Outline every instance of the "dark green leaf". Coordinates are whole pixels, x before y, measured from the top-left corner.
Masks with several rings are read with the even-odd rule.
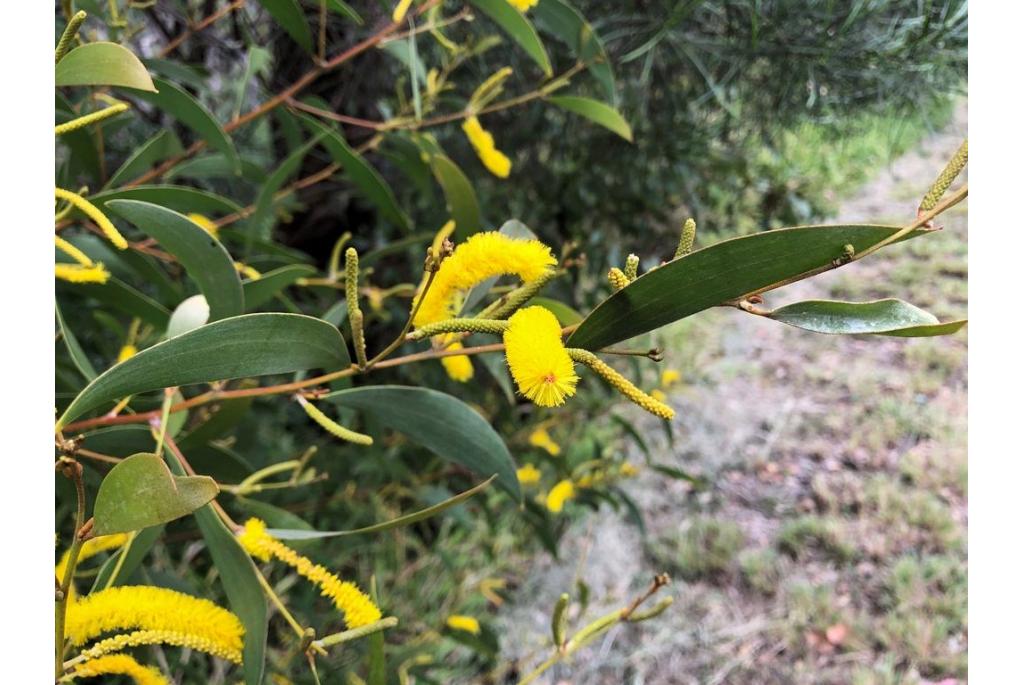
[[[853,302],[814,300],[799,302],[776,309],[770,318],[795,327],[814,332],[829,334],[873,334],[903,337],[923,337],[953,334],[966,324],[966,320],[941,323],[933,315],[899,299],[884,299],[875,301],[857,303]]]
[[[60,284],[60,292],[66,292],[91,297],[132,316],[136,316],[144,321],[161,329],[166,327],[170,314],[167,309],[151,298],[123,282],[115,277],[111,277],[105,284],[94,283],[74,284],[73,288]]]
[[[548,56],[540,39],[532,25],[524,14],[519,11],[506,0],[470,0],[470,3],[493,20],[517,43],[524,49],[527,53],[541,68],[549,78],[553,73]]]
[[[337,13],[349,18],[358,25],[363,25],[365,20],[349,5],[341,0],[327,0],[327,4],[328,8]]]
[[[345,357],[341,351],[346,345],[337,329],[320,319],[296,314],[263,313],[244,315],[211,323],[150,347],[100,375],[76,397],[60,419],[61,426],[108,401],[141,392],[169,387],[237,378],[285,373],[316,368],[335,370],[345,365]]]
[[[543,307],[554,313],[559,322],[563,326],[574,325],[580,323],[583,319],[582,315],[567,305],[559,301],[544,297],[533,297],[525,306],[531,306],[535,305]]]
[[[57,321],[61,334],[70,356],[75,366],[87,380],[91,381],[98,375],[84,351],[81,347],[76,338],[65,322],[60,309],[59,303],[55,303],[55,310]]]
[[[105,187],[116,187],[141,175],[157,164],[170,157],[182,152],[183,148],[180,141],[173,131],[169,129],[163,129],[136,149],[106,183]]]
[[[107,85],[155,92],[154,83],[145,67],[132,52],[115,43],[101,41],[84,44],[72,50],[55,66],[55,85],[59,87],[64,86]]]
[[[302,47],[308,52],[312,52],[312,37],[303,11],[296,0],[258,0],[278,24]]]
[[[334,160],[344,168],[347,176],[380,211],[384,217],[406,230],[410,228],[409,218],[399,207],[391,189],[380,175],[364,158],[351,148],[340,133],[312,117],[301,117],[315,133],[327,133],[322,143]]]
[[[100,484],[94,507],[94,534],[101,535],[133,531],[165,523],[186,516],[215,498],[219,491],[216,482],[205,476],[173,476],[162,458],[150,453],[141,453],[130,456],[113,467]]]
[[[143,529],[133,536],[124,548],[115,553],[101,566],[96,579],[92,587],[92,591],[125,584],[151,549],[164,530],[164,524]],[[124,560],[119,559],[123,554]]]
[[[450,395],[426,388],[406,386],[368,386],[334,392],[324,397],[335,404],[362,410],[384,425],[398,431],[443,458],[462,465],[483,476],[498,475],[498,485],[517,498],[521,498],[514,462],[502,439],[482,416],[462,401]]]
[[[159,91],[155,93],[140,93],[139,96],[175,118],[202,138],[213,148],[220,151],[230,160],[234,168],[238,169],[238,157],[231,140],[209,110],[191,95],[173,83],[157,78],[155,82]]]
[[[453,161],[444,155],[436,154],[431,157],[431,168],[444,193],[449,214],[456,223],[456,235],[462,240],[481,230],[482,224],[479,205],[473,187],[465,175]]]
[[[859,252],[900,230],[894,226],[870,225],[836,225],[832,226],[809,226],[774,230],[723,241],[675,260],[645,274],[625,288],[615,293],[591,312],[566,342],[571,346],[594,350],[631,338],[720,304],[829,265],[842,258],[846,246],[851,245]],[[905,239],[923,235],[929,231],[919,230],[908,235]]]
[[[133,200],[153,203],[182,213],[227,214],[239,211],[241,207],[232,201],[211,192],[190,187],[169,185],[142,185],[129,188],[103,191],[88,199],[102,209],[111,200]]]
[[[574,96],[549,96],[547,101],[559,107],[588,119],[610,130],[631,143],[633,139],[631,128],[621,114],[612,107],[602,102],[590,98]]]
[[[296,264],[282,267],[265,273],[258,279],[245,281],[242,285],[244,290],[246,307],[251,310],[265,303],[298,280],[316,273],[315,267],[303,264]]]
[[[586,63],[589,71],[601,84],[609,101],[615,101],[617,96],[613,70],[601,40],[587,21],[574,7],[564,0],[542,0],[532,11],[536,19],[537,24],[566,43],[580,61]]]
[[[244,310],[242,286],[231,256],[219,241],[185,216],[159,205],[133,200],[112,200],[107,202],[107,207],[115,213],[126,219],[155,240],[175,257],[197,284],[209,305],[210,320],[214,321],[241,314]]]
[[[304,540],[382,532],[391,529],[408,525],[426,519],[462,502],[485,489],[498,476],[496,475],[470,489],[427,508],[388,521],[357,529],[337,531],[320,531],[314,530],[307,526],[299,529],[269,529],[268,532],[279,539],[298,540]]]

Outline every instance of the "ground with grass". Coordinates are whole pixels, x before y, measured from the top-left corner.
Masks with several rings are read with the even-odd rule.
[[[668,397],[677,412],[670,443],[658,423],[639,412],[631,413],[659,462],[700,476],[708,485],[702,488],[648,469],[625,488],[643,511],[645,534],[612,511],[582,518],[563,539],[561,560],[539,557],[526,574],[509,609],[500,613],[503,659],[530,669],[548,653],[548,615],[559,594],[586,585],[590,593],[589,619],[628,601],[658,570],[673,574],[675,605],[655,621],[616,627],[564,665],[555,666],[540,683],[853,683],[857,685],[964,681],[967,675],[966,490],[967,335],[920,339],[818,336],[723,308],[677,324],[660,339],[667,351],[665,365],[681,369],[684,380]],[[963,204],[942,218],[943,231],[884,251],[867,260],[769,295],[769,307],[809,298],[865,300],[894,295],[923,307],[945,320],[967,315],[967,213]],[[966,109],[960,109],[945,132],[930,137],[841,204],[837,220],[902,223],[913,216],[918,198],[966,134]]]

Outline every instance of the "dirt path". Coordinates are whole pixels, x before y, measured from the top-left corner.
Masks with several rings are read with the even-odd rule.
[[[541,683],[875,683],[956,682],[966,674],[966,332],[950,338],[916,339],[818,336],[734,312],[715,310],[678,324],[662,338],[670,365],[683,371],[684,383],[670,395],[677,414],[671,446],[656,423],[639,412],[630,413],[660,462],[704,476],[711,485],[703,490],[648,470],[626,488],[644,512],[647,536],[610,511],[586,518],[564,537],[562,561],[538,557],[503,620],[503,656],[534,665],[545,648],[550,606],[580,578],[591,588],[590,618],[623,603],[661,569],[673,574],[675,605],[656,621],[613,629],[569,664],[556,666]],[[893,295],[916,303],[944,320],[966,315],[966,210],[962,206],[942,219],[946,231],[884,251],[876,257],[771,295],[770,307],[813,297],[860,300]],[[966,109],[961,108],[949,129],[924,141],[917,152],[902,157],[842,205],[837,221],[901,222],[913,214],[919,196],[966,133]]]

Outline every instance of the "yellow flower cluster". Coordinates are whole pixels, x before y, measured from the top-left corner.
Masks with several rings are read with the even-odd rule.
[[[135,356],[138,352],[137,347],[133,344],[125,344],[119,352],[117,359],[117,363],[123,362]]]
[[[550,407],[563,405],[565,398],[574,395],[577,381],[573,363],[561,340],[561,328],[554,314],[544,307],[532,306],[516,312],[509,320],[509,328],[503,335],[506,348],[506,358],[512,375],[521,393],[539,406]]]
[[[239,542],[249,554],[263,561],[267,561],[273,557],[291,566],[301,575],[320,588],[322,595],[329,597],[344,616],[348,629],[356,628],[373,623],[381,619],[382,615],[379,608],[353,583],[341,580],[322,566],[315,564],[274,538],[268,533],[264,522],[252,517],[245,524],[244,529],[239,536]]]
[[[471,633],[475,635],[479,634],[481,629],[479,622],[476,618],[464,615],[451,615],[446,620],[446,625],[452,629]]]
[[[404,18],[413,0],[400,0],[393,11],[392,20],[395,23],[400,23]]]
[[[477,284],[492,277],[504,275],[515,275],[525,282],[530,282],[539,278],[556,265],[557,261],[547,246],[537,240],[512,238],[494,231],[475,234],[455,249],[452,255],[442,263],[434,278],[432,286],[424,295],[413,323],[418,327],[453,317],[461,304],[462,294]]]
[[[528,440],[530,445],[537,447],[544,450],[552,456],[559,456],[561,453],[561,448],[559,444],[554,441],[546,429],[542,428],[538,428],[531,433]]]
[[[85,253],[66,240],[58,236],[54,236],[55,240],[55,247],[69,256],[76,262],[75,264],[61,263],[55,264],[55,276],[62,280],[75,283],[104,283],[111,277],[104,265],[93,262]]]
[[[129,533],[119,533],[91,538],[82,544],[79,552],[78,563],[90,558],[102,552],[121,547],[129,540]],[[70,549],[62,555],[60,562],[55,566],[55,575],[58,580],[63,580],[69,559]]]
[[[521,485],[531,485],[540,481],[541,473],[533,464],[528,464],[516,470],[517,478]]]
[[[91,659],[132,647],[144,645],[163,644],[201,651],[237,664],[242,663],[242,652],[233,646],[211,640],[209,637],[192,634],[161,630],[139,630],[101,640],[81,653],[84,658]]]
[[[110,654],[78,664],[74,668],[72,673],[75,678],[89,678],[107,675],[124,675],[130,677],[136,685],[169,685],[170,681],[156,668],[142,665],[131,657],[125,654]]]
[[[465,355],[451,355],[453,356],[442,357],[441,362],[450,378],[458,382],[466,383],[474,376],[474,369],[469,356]],[[454,342],[446,345],[446,349],[452,350],[463,349],[462,342]]]
[[[485,167],[494,175],[500,178],[508,178],[511,168],[511,162],[508,157],[496,148],[492,135],[483,128],[476,116],[471,116],[465,120],[462,126],[463,130]]]
[[[55,188],[55,198],[65,200],[78,209],[96,224],[104,234],[117,248],[122,250],[127,249],[128,243],[112,223],[95,205],[76,193],[60,188]]]
[[[511,5],[521,12],[525,12],[538,4],[539,0],[507,0]]]
[[[159,631],[167,643],[174,636],[172,644],[187,644],[192,647],[234,661],[240,661],[244,629],[237,616],[208,600],[163,588],[144,586],[118,586],[99,591],[74,601],[68,607],[66,631],[71,643],[81,645],[103,634],[117,630],[134,629],[141,631]]]
[[[219,239],[219,228],[217,224],[203,214],[195,213],[189,213],[186,217],[199,226],[215,239]]]
[[[554,513],[559,513],[563,510],[565,502],[575,497],[575,486],[571,480],[565,479],[556,484],[549,492],[546,498],[546,505],[549,510]]]

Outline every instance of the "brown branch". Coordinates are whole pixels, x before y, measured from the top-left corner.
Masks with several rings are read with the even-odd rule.
[[[166,57],[179,47],[182,43],[196,33],[200,32],[207,28],[218,20],[244,5],[246,0],[234,0],[234,1],[210,15],[196,24],[188,28],[169,42],[159,53],[160,58]]]

